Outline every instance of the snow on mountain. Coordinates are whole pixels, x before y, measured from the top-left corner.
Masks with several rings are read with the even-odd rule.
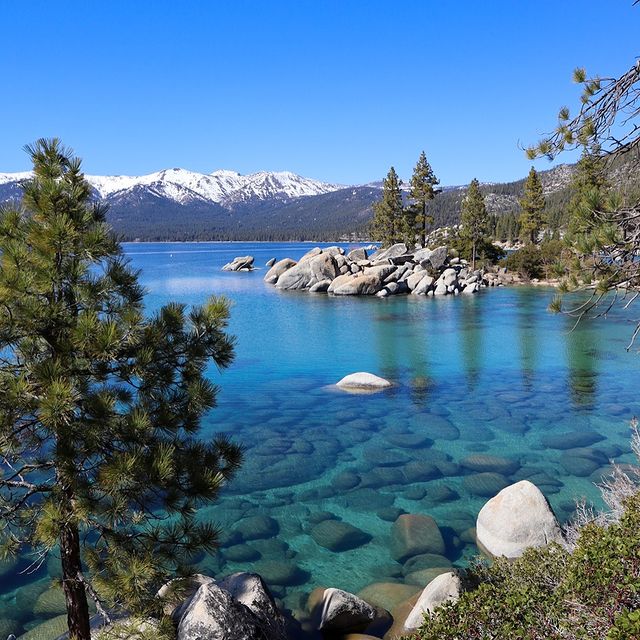
[[[269,172],[263,171],[247,175],[227,170],[217,170],[210,174],[203,174],[178,168],[173,168],[141,176],[98,176],[86,175],[87,179],[100,197],[105,199],[125,197],[134,190],[139,191],[141,187],[156,196],[166,198],[182,204],[200,201],[217,203],[224,206],[254,200],[278,199],[285,200],[299,197],[324,194],[343,188],[343,186],[325,183],[300,176],[290,172]],[[0,184],[16,183],[30,177],[30,172],[12,173],[0,173]]]

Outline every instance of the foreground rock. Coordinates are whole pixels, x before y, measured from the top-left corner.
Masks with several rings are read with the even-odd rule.
[[[544,546],[552,542],[561,543],[563,539],[560,526],[547,500],[538,488],[526,479],[503,489],[485,504],[477,517],[476,532],[479,545],[494,556],[504,556],[508,558],[520,557],[526,548]]]
[[[254,256],[242,256],[240,257],[235,257],[231,262],[224,265],[222,269],[224,271],[249,271],[253,270]]]
[[[321,597],[312,609],[312,617],[316,628],[324,633],[344,633],[363,631],[379,616],[376,609],[363,600],[352,594],[339,589],[329,588],[324,590]]]
[[[379,391],[391,387],[392,383],[385,379],[367,372],[357,372],[346,376],[339,381],[335,386],[347,391],[366,391],[364,392]]]
[[[426,586],[420,595],[416,604],[405,621],[404,627],[407,632],[412,632],[419,628],[423,623],[425,614],[431,614],[435,608],[444,603],[450,601],[457,601],[460,595],[461,589],[461,582],[459,577],[453,572],[448,572],[437,577]]]
[[[213,582],[201,585],[183,609],[179,619],[177,635],[177,640],[285,640],[284,620],[262,580],[257,574],[240,573],[231,576],[219,582]]]

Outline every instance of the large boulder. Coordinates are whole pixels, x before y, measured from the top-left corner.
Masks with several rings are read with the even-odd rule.
[[[410,557],[427,553],[443,555],[445,551],[445,545],[442,535],[436,522],[431,516],[419,514],[402,514],[392,526],[390,551],[393,558],[399,562],[403,562]]]
[[[455,601],[459,598],[461,590],[461,582],[459,577],[453,572],[448,572],[438,576],[429,583],[424,589],[420,595],[416,604],[405,621],[404,627],[407,632],[412,632],[419,628],[423,623],[425,614],[431,614],[435,608],[444,603],[450,601]]]
[[[331,588],[325,589],[320,600],[313,608],[312,615],[316,628],[326,634],[336,633],[344,634],[350,632],[363,631],[375,620],[378,614],[375,608],[363,600],[352,594],[339,589]]]
[[[379,391],[391,387],[392,383],[385,379],[367,372],[357,372],[346,376],[339,381],[335,386],[347,391]]]
[[[273,264],[265,276],[264,281],[269,284],[276,284],[279,278],[284,272],[293,267],[298,263],[290,258],[285,258]]]
[[[333,289],[332,293],[335,295],[374,295],[383,288],[383,283],[380,277],[374,274],[357,276],[346,281]]]
[[[327,290],[328,293],[333,293],[336,289],[344,284],[349,282],[354,279],[355,276],[351,273],[343,274],[338,276],[332,281]]]
[[[283,619],[260,577],[254,574],[235,574],[218,583],[203,584],[196,592],[182,613],[178,625],[177,640],[284,640],[285,636]]]
[[[223,266],[222,270],[227,271],[249,271],[253,269],[254,256],[241,256],[239,257],[235,257],[232,261],[228,263]]]
[[[540,490],[529,481],[523,480],[503,489],[486,503],[478,515],[476,526],[478,544],[493,556],[504,556],[508,558],[520,557],[526,548],[543,546],[553,542],[561,543],[563,539],[560,526],[548,502]]]
[[[330,254],[324,252],[319,254],[302,260],[296,265],[285,271],[278,279],[276,283],[276,288],[287,290],[306,289],[323,280],[333,280],[338,274],[338,269],[334,257]]]
[[[347,259],[353,262],[356,262],[360,260],[367,260],[367,250],[364,248],[358,248],[351,251],[347,254]]]
[[[424,266],[430,266],[434,269],[439,269],[443,267],[447,260],[448,252],[448,248],[445,246],[441,246],[433,249],[427,259],[420,262]],[[424,263],[427,261],[428,265]]]
[[[370,256],[371,262],[387,260],[393,258],[406,254],[408,250],[406,244],[402,243],[397,243],[386,249],[380,249]]]

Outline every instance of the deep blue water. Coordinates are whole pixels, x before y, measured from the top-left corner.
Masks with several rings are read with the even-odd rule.
[[[546,311],[554,291],[522,287],[487,289],[474,296],[447,297],[337,298],[302,292],[282,292],[263,283],[264,264],[270,257],[300,257],[312,244],[221,243],[124,245],[134,267],[140,268],[149,312],[171,299],[197,305],[213,294],[226,296],[232,302],[230,330],[237,338],[236,360],[228,370],[209,372],[220,388],[218,407],[204,418],[204,437],[223,430],[246,447],[245,464],[218,504],[202,511],[200,516],[219,523],[225,532],[223,549],[217,558],[204,558],[201,571],[222,573],[252,569],[263,572],[286,605],[295,609],[315,585],[335,586],[355,592],[373,582],[401,581],[401,566],[389,554],[392,508],[432,515],[445,533],[448,560],[460,565],[477,552],[469,531],[483,502],[506,482],[530,478],[543,489],[561,520],[568,518],[578,497],[598,502],[597,481],[611,459],[630,462],[628,420],[639,411],[637,388],[640,356],[624,351],[633,330],[632,316],[614,312],[606,319],[585,320],[572,332],[573,319]],[[318,545],[309,532],[325,511],[367,533],[370,541],[354,549],[337,553]],[[342,376],[355,371],[369,371],[396,382],[394,389],[377,395],[348,395],[332,387]],[[512,463],[499,469],[502,476],[479,476],[461,462],[475,453],[503,457]],[[221,266],[236,255],[254,254],[259,269],[250,273],[222,273]],[[270,538],[248,540],[261,526],[279,531]],[[246,523],[243,518],[267,514],[278,523]],[[237,528],[244,532],[244,540],[228,533]],[[13,591],[3,601],[12,603]],[[238,561],[245,554],[254,560]]]

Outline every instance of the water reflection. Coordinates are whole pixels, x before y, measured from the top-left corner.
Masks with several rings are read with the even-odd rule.
[[[531,295],[529,291],[522,289],[517,289],[515,295],[517,303],[517,330],[520,358],[520,365],[524,388],[531,391],[533,378],[537,367],[537,355],[539,351],[538,338],[538,331],[540,311],[540,299]]]
[[[469,390],[475,389],[479,379],[483,362],[483,346],[484,338],[482,330],[483,318],[485,305],[477,304],[477,297],[460,299],[460,325],[459,329],[461,358]]]
[[[571,400],[576,407],[585,408],[589,407],[593,404],[597,390],[598,364],[596,345],[597,336],[595,327],[593,326],[594,320],[589,318],[583,318],[578,325],[574,326],[575,320],[567,318],[566,352],[568,369],[567,374]]]

